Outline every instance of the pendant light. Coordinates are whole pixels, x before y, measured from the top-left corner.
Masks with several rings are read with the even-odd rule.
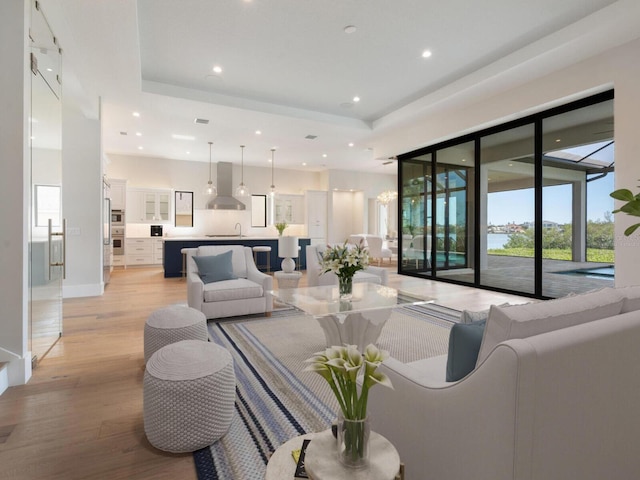
[[[235,196],[238,197],[247,197],[250,195],[248,187],[246,187],[243,181],[244,168],[243,165],[243,154],[245,146],[244,145],[240,145],[241,151],[241,182],[235,191]]]
[[[276,188],[274,182],[274,154],[275,150],[273,147],[271,150],[271,161],[272,165],[271,170],[272,175],[272,180],[270,188],[270,193],[271,197],[275,197],[276,193]]]
[[[208,196],[217,196],[217,187],[213,184],[211,176],[212,168],[212,158],[211,154],[213,142],[208,142],[209,146],[209,179],[207,185],[204,190],[204,194]]]

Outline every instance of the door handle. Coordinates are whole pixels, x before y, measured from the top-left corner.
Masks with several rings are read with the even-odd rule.
[[[63,219],[62,232],[53,232],[52,225],[52,220],[50,217],[48,220],[48,236],[49,258],[49,280],[51,279],[52,267],[56,267],[61,266],[63,274],[61,278],[66,279],[66,219]],[[51,261],[53,254],[53,244],[52,240],[53,236],[62,236],[62,262],[53,262]]]

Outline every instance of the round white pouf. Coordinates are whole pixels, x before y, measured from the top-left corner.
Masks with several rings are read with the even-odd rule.
[[[197,340],[184,340],[164,347],[153,354],[146,366],[143,385],[143,413],[145,433],[150,443],[160,450],[177,453],[191,452],[212,444],[224,435],[228,430],[233,417],[236,394],[235,389],[236,382],[232,356],[226,349],[212,342],[204,342]]]
[[[184,340],[192,340],[208,341],[207,323],[206,316],[200,311],[190,307],[179,305],[173,305],[171,306],[162,308],[155,311],[147,318],[144,330],[144,353],[145,363],[159,349],[169,344]]]

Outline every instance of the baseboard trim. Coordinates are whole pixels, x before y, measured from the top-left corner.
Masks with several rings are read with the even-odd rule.
[[[101,296],[104,292],[104,283],[98,284],[70,285],[63,285],[62,293],[64,298],[76,298],[80,297]]]

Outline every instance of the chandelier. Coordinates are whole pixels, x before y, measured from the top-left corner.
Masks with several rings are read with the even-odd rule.
[[[388,190],[381,193],[377,196],[377,201],[386,206],[392,201],[396,199],[398,195],[399,194],[395,191]]]

